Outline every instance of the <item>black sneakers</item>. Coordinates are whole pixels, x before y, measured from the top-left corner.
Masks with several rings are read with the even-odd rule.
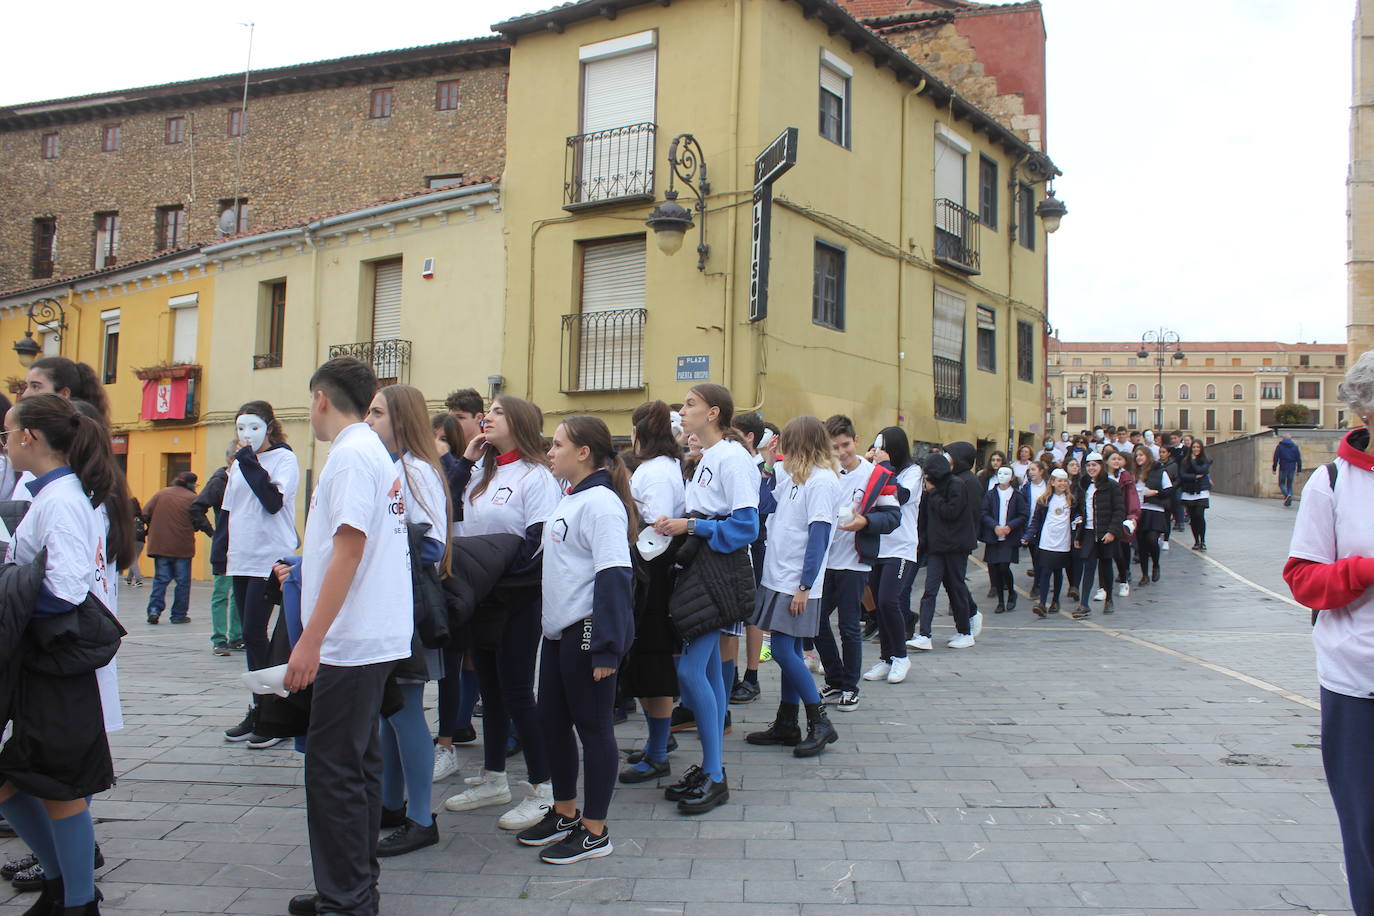
[[[541,852],[540,859],[547,864],[561,865],[570,864],[587,859],[608,856],[613,852],[608,829],[603,829],[601,836],[593,836],[580,821],[561,841]]]
[[[838,702],[844,692],[842,688],[828,684],[820,689],[819,693],[822,703],[827,704],[834,704]]]
[[[432,819],[430,825],[421,825],[407,818],[402,826],[379,841],[376,854],[379,858],[397,856],[437,844],[439,840],[437,821]]]
[[[517,841],[523,845],[534,847],[542,847],[557,843],[572,834],[581,824],[581,812],[577,810],[571,818],[565,818],[550,807],[539,822],[517,834]]]
[[[254,737],[255,709],[250,707],[249,711],[240,723],[224,731],[224,736],[227,741],[236,743],[246,741]]]

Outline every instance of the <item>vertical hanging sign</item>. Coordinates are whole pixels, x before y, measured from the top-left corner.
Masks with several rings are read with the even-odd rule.
[[[755,160],[752,222],[749,318],[751,322],[767,317],[768,281],[772,195],[772,183],[795,164],[799,133],[797,128],[789,127],[764,149]]]

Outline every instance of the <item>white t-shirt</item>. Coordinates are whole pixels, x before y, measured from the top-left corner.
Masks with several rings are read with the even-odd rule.
[[[999,500],[998,515],[998,526],[1006,526],[1009,513],[1010,502],[1016,496],[1016,490],[1012,485],[1005,488],[998,487],[997,494]],[[999,536],[998,541],[1006,540],[1006,536]]]
[[[47,552],[45,577],[43,583],[56,598],[79,606],[91,592],[103,601],[107,600],[110,592],[105,582],[109,568],[106,556],[106,519],[91,504],[78,477],[69,472],[49,480],[32,499],[30,507],[14,533],[6,558],[9,563],[28,564],[46,547]]]
[[[833,534],[826,565],[828,569],[867,572],[871,571],[871,565],[860,560],[856,542],[857,532],[839,530],[837,526]],[[857,511],[875,467],[872,463],[860,456],[858,465],[851,471],[840,470],[842,506]],[[894,496],[880,496],[876,505],[898,505]]]
[[[1338,477],[1334,496],[1324,469],[1312,474],[1303,489],[1289,552],[1290,557],[1326,564],[1351,556],[1374,556],[1374,529],[1369,522],[1369,507],[1374,499],[1374,473],[1356,467],[1337,457]],[[1322,609],[1312,630],[1319,682],[1326,689],[1349,697],[1374,698],[1374,590],[1368,590],[1344,608]]]
[[[335,439],[311,499],[301,564],[301,625],[307,626],[315,609],[326,571],[333,556],[333,538],[340,527],[349,526],[367,536],[363,554],[340,610],[324,638],[320,655],[321,663],[341,667],[362,666],[410,657],[414,612],[402,482],[397,467],[374,431],[361,421],[344,428]]]
[[[878,557],[883,558],[900,559],[917,562],[918,538],[917,521],[920,502],[923,495],[923,471],[914,462],[897,475],[896,484],[909,491],[909,499],[902,506],[900,526],[889,533],[881,536]]]
[[[283,504],[278,512],[269,514],[245,479],[238,461],[230,468],[221,507],[229,512],[229,542],[226,575],[268,578],[274,563],[296,551],[299,541],[295,527],[295,500],[299,479],[299,468],[296,456],[289,448],[283,446],[258,453],[257,458],[272,483],[282,494]]]
[[[685,512],[697,513],[706,518],[727,517],[738,509],[759,507],[760,473],[748,451],[739,442],[723,439],[703,452],[692,479],[685,490]]]
[[[121,730],[124,726],[117,674],[117,657],[96,671],[97,681],[101,697],[105,728],[108,733]],[[105,589],[104,595],[95,592],[113,615],[118,617],[118,589],[119,577],[116,562],[107,549],[105,574],[101,583]],[[104,503],[96,509],[101,521],[107,544],[110,529],[108,512]]]
[[[1033,481],[1029,482],[1029,489],[1028,493],[1030,510],[1032,515],[1040,496],[1047,487],[1047,482],[1043,480],[1037,483]]]
[[[800,585],[810,585],[810,599],[821,597],[826,563],[820,563],[814,579],[809,582],[802,579],[810,523],[828,521],[833,541],[838,512],[849,504],[850,490],[841,484],[839,476],[829,468],[814,468],[803,484],[796,484],[783,465],[775,466],[775,480],[774,493],[778,508],[767,519],[767,536],[761,583],[764,587],[789,595],[794,594]]]
[[[1029,462],[1017,461],[1010,465],[1013,471],[1016,481],[1020,484],[1025,482],[1029,465]]]
[[[1041,528],[1039,543],[1039,550],[1059,552],[1067,552],[1071,550],[1071,514],[1066,497],[1052,493],[1046,505],[1046,515]]]
[[[15,482],[10,499],[31,502],[33,498],[31,492],[26,484],[31,483],[35,480],[35,476],[31,472],[25,471],[19,474]]]
[[[460,531],[462,536],[479,536],[493,534],[512,534],[524,536],[528,527],[547,522],[562,496],[561,488],[549,470],[543,466],[517,459],[498,466],[485,491],[474,498],[473,494],[481,479],[480,471],[475,468],[464,495],[464,515]],[[486,460],[497,461],[493,456]]]
[[[565,628],[592,615],[595,575],[605,569],[631,566],[626,511],[617,494],[607,486],[594,485],[562,498],[543,530],[543,603],[542,626],[545,637],[557,640]]]
[[[651,524],[660,517],[679,518],[685,516],[685,485],[679,460],[665,456],[659,456],[641,463],[631,476],[631,493],[636,502],[642,524]]]
[[[396,464],[396,471],[402,481],[406,522],[414,524],[429,524],[426,539],[435,540],[442,545],[446,544],[445,530],[447,509],[444,490],[438,472],[429,464],[407,452]]]
[[[1084,494],[1085,530],[1095,530],[1095,495],[1097,487],[1096,483],[1090,483]]]

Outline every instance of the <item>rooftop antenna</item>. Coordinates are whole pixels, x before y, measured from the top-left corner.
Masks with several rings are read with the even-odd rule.
[[[232,223],[222,214],[218,228],[222,235],[234,234],[240,229],[242,222],[241,184],[243,149],[248,130],[248,96],[251,68],[251,62],[255,23],[241,21],[240,25],[249,28],[248,49],[245,67],[240,117],[241,121],[236,154],[236,170],[233,197],[230,207],[226,214],[232,214]]]

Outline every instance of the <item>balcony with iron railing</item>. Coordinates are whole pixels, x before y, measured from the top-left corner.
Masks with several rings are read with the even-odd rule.
[[[951,200],[943,198],[935,200],[935,261],[965,274],[974,275],[981,273],[980,258],[980,221],[977,215]]]
[[[409,340],[383,339],[329,346],[328,357],[353,356],[372,366],[381,385],[408,383],[412,344]]]
[[[643,341],[647,310],[642,308],[591,311],[566,315],[562,319],[560,372],[562,392],[621,391],[643,389]]]
[[[654,155],[656,126],[652,121],[635,124],[567,137],[565,155],[564,209],[572,211],[592,206],[635,201],[652,202],[654,193]]]

